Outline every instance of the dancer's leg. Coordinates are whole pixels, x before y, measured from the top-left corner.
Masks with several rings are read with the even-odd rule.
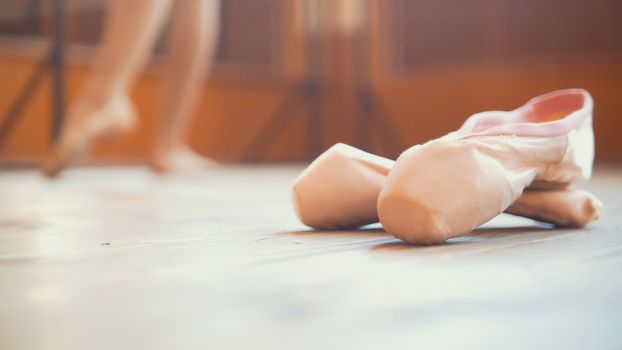
[[[199,99],[206,74],[211,65],[219,26],[219,0],[187,0],[177,2],[173,10],[173,17],[168,50],[168,59],[165,75],[163,117],[152,158],[152,164],[155,169],[163,172],[179,170],[190,170],[203,168],[213,163],[198,154],[189,147],[186,140],[188,129],[196,112],[196,106]]]
[[[55,175],[86,150],[90,143],[104,136],[122,133],[132,128],[135,122],[135,113],[128,96],[130,87],[149,55],[151,49],[171,5],[171,0],[112,0],[104,31],[103,41],[91,74],[82,93],[67,115],[65,127],[58,143],[44,166],[44,171],[51,176]]]

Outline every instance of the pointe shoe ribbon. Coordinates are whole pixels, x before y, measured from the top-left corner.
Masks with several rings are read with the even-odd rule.
[[[325,152],[307,167],[294,182],[293,189],[294,205],[298,216],[305,225],[320,229],[333,229],[354,228],[378,221],[378,213],[376,209],[376,201],[387,176],[394,164],[392,160],[374,155],[343,144],[337,144]],[[506,209],[507,213],[528,217],[562,226],[583,227],[598,217],[602,205],[595,197],[584,191],[568,189],[556,191],[526,191],[513,205]],[[473,129],[469,119],[461,129]],[[496,123],[490,123],[490,127],[501,125],[505,120],[501,119]]]
[[[590,178],[594,151],[594,143],[592,127],[592,97],[583,89],[569,89],[557,91],[532,99],[522,107],[510,112],[488,112],[477,114],[468,119],[461,129],[438,139],[410,148],[399,157],[387,178],[379,196],[377,206],[380,220],[386,230],[395,236],[408,242],[430,244],[443,242],[449,238],[465,234],[509,208],[521,195],[526,188],[545,190],[562,190],[579,181]]]

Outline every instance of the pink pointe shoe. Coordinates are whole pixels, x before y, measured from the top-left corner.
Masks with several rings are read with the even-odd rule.
[[[567,89],[553,92],[533,99],[523,106],[511,112],[493,111],[476,114],[469,118],[459,130],[438,139],[410,148],[399,157],[391,171],[380,193],[377,204],[380,221],[388,232],[401,239],[413,243],[432,244],[444,242],[449,238],[466,234],[510,207],[521,195],[524,189],[545,190],[564,190],[572,184],[590,177],[594,152],[594,141],[592,127],[592,97],[583,89]],[[574,191],[570,197],[563,195],[558,198],[574,200],[572,196],[582,194]],[[530,212],[517,204],[518,212]],[[539,211],[544,216],[546,211]]]
[[[376,205],[378,197],[389,173],[395,162],[344,144],[336,144],[321,155],[294,180],[293,191],[294,206],[298,217],[305,224],[316,229],[353,229],[379,221]],[[526,191],[505,212],[511,214],[530,218],[560,226],[571,227],[583,227],[598,218],[603,204],[587,191],[571,189],[546,191]]]
[[[379,221],[376,206],[378,196],[390,170],[395,161],[368,153],[351,146],[340,143],[331,147],[310,164],[295,180],[292,187],[293,201],[297,216],[305,225],[318,229],[343,229],[356,228]]]

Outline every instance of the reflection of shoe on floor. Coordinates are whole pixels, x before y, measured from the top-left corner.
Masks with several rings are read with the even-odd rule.
[[[94,143],[123,135],[134,129],[136,122],[136,114],[131,102],[126,96],[120,96],[112,99],[104,106],[96,107],[84,104],[75,106],[70,113],[70,117],[61,134],[59,140],[50,154],[45,161],[43,167],[43,172],[50,177],[56,176],[65,168],[76,162],[86,154],[90,146]]]
[[[563,189],[580,180],[589,178],[593,161],[592,98],[586,91],[578,89],[558,91],[533,99],[519,109],[509,112],[486,112],[477,114],[468,119],[461,129],[438,139],[410,148],[399,157],[390,173],[378,199],[378,209],[380,220],[387,231],[406,241],[416,243],[440,243],[452,237],[465,234],[504,211],[518,199],[525,188],[552,190]]]

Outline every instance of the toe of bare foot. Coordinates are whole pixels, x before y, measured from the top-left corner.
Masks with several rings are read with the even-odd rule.
[[[79,127],[69,127],[62,133],[58,142],[43,163],[42,170],[45,176],[52,178],[58,176],[61,171],[82,156],[86,151],[88,144],[88,142],[85,137],[85,132],[81,131]]]
[[[151,164],[152,168],[157,172],[162,173],[184,173],[202,171],[208,169],[217,165],[217,162],[194,151],[187,147],[177,147],[179,148],[159,150],[152,155]]]
[[[54,153],[48,156],[45,160],[43,164],[41,169],[44,175],[49,178],[53,178],[58,176],[60,172],[63,168],[62,163],[57,154]]]

